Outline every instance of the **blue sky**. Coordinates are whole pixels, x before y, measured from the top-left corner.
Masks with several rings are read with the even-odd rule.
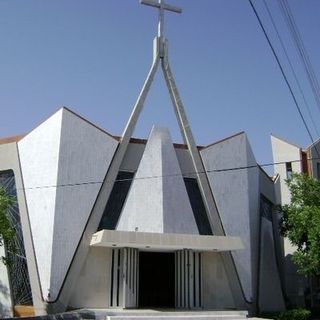
[[[157,31],[157,10],[139,4],[138,0],[0,0],[0,138],[30,131],[61,107],[66,106],[116,136],[121,134],[149,69],[152,58],[152,41]],[[311,143],[270,50],[247,0],[173,0],[169,3],[183,7],[183,14],[167,13],[165,19],[165,32],[169,42],[169,56],[177,84],[197,143],[205,145],[243,130],[247,133],[258,163],[272,162],[270,139],[271,132],[303,147]],[[180,135],[162,73],[158,72],[136,129],[135,136],[146,138],[153,124],[168,126],[175,141],[181,141]],[[320,44],[319,40],[320,20],[320,0],[288,0],[317,77],[320,72]],[[302,86],[318,131],[320,131],[319,113],[304,71],[281,14],[277,0],[267,0]],[[313,135],[317,136],[302,100],[273,29],[262,0],[253,0],[284,67]]]

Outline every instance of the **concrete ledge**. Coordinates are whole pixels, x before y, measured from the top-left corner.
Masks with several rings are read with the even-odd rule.
[[[158,233],[136,232],[106,230],[102,230],[92,235],[90,246],[101,247],[127,247],[153,250],[154,249],[177,250],[186,249],[190,249],[198,251],[227,251],[243,249],[244,247],[240,238],[239,237],[219,236],[207,236],[183,234],[162,234]]]

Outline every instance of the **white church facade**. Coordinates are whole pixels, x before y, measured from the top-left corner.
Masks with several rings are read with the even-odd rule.
[[[153,127],[147,140],[131,139],[114,183],[107,184],[111,190],[108,198],[98,198],[119,144],[119,139],[96,127],[67,108],[62,108],[28,134],[22,137],[0,140],[0,181],[17,194],[18,204],[14,211],[20,222],[21,253],[16,259],[17,273],[24,268],[24,279],[13,279],[14,274],[1,271],[1,283],[10,294],[0,293],[2,308],[10,313],[15,305],[31,304],[37,314],[84,308],[141,308],[146,307],[212,310],[216,309],[273,310],[283,309],[281,242],[277,227],[277,215],[273,209],[277,201],[278,179],[272,180],[257,164],[245,133],[240,133],[206,147],[198,147],[208,181],[218,208],[218,222],[208,215],[186,144],[173,144],[167,128]],[[221,223],[225,234],[217,235],[211,227],[216,223]],[[245,169],[233,170],[219,170],[240,167]]]

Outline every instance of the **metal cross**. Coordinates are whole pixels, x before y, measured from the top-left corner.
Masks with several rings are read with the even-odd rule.
[[[182,11],[182,9],[165,3],[164,2],[163,0],[157,0],[159,1],[153,0],[140,0],[140,3],[146,5],[158,8],[159,9],[159,13],[158,32],[158,37],[162,40],[164,39],[163,34],[164,36],[164,30],[163,32],[164,24],[164,10],[170,11],[172,12],[181,13]]]

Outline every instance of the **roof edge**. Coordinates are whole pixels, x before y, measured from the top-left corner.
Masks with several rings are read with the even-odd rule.
[[[273,137],[279,140],[281,140],[281,141],[291,145],[292,146],[296,147],[302,150],[303,148],[300,146],[294,143],[292,143],[287,140],[276,135],[272,133],[271,132],[271,137]]]
[[[232,135],[217,141],[207,145],[201,148],[204,149],[205,149],[215,145],[226,141],[241,135],[245,134],[245,131],[241,131]]]
[[[14,143],[19,141],[26,136],[26,134],[22,134],[20,135],[10,136],[8,137],[0,138],[0,145],[5,144]]]

